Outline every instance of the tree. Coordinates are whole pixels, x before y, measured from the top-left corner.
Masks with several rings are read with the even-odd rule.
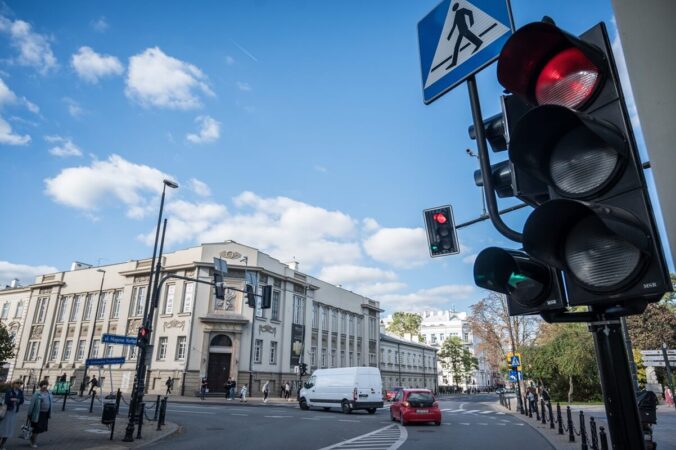
[[[3,364],[8,361],[12,359],[15,355],[15,344],[14,340],[10,335],[4,325],[0,323],[0,364]]]
[[[471,352],[465,347],[463,347],[461,360],[462,364],[462,369],[463,375],[466,379],[466,383],[469,384],[469,379],[474,371],[479,369],[479,362],[477,358],[473,356]]]
[[[463,374],[463,352],[464,348],[462,342],[458,336],[451,336],[444,341],[437,357],[445,371],[450,371],[453,375],[453,380],[456,385]]]
[[[399,336],[404,337],[407,333],[417,337],[419,341],[422,341],[420,334],[422,319],[420,315],[414,313],[400,312],[395,312],[392,317],[392,321],[385,330]]]
[[[666,343],[669,348],[676,348],[676,294],[673,292],[668,292],[663,297],[661,301],[657,303],[649,304],[645,312],[641,315],[628,316],[627,320],[627,324],[633,347],[640,350],[650,350],[661,349],[662,343]],[[672,283],[676,284],[676,274],[671,274]]]

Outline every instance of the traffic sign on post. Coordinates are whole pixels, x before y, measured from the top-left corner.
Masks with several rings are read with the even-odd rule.
[[[85,365],[89,366],[94,366],[113,365],[122,364],[126,361],[124,357],[117,357],[113,358],[92,358],[86,359]]]
[[[114,344],[129,345],[137,345],[137,338],[138,337],[107,334],[103,334],[102,339],[102,343]]]
[[[424,100],[427,105],[494,61],[513,30],[511,14],[507,0],[444,0],[418,23],[418,33]]]

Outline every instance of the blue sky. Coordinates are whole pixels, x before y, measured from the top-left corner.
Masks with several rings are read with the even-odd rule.
[[[259,248],[284,261],[296,258],[302,270],[381,300],[386,309],[466,308],[484,295],[472,282],[472,256],[487,245],[510,245],[487,222],[458,231],[463,254],[432,260],[428,257],[421,210],[450,202],[460,223],[481,214],[481,195],[472,180],[478,162],[464,153],[473,143],[466,135],[471,120],[466,88],[463,84],[431,105],[423,105],[416,25],[438,1],[313,2],[309,1],[151,2],[20,1],[4,3],[0,11],[0,190],[4,213],[0,225],[0,282],[4,284],[17,275],[26,284],[36,272],[67,269],[73,260],[102,265],[150,255],[163,177],[175,178],[181,187],[167,197],[168,250],[230,239]],[[576,34],[604,20],[615,37],[610,2],[513,0],[512,7],[516,27],[550,14],[562,28]],[[478,77],[485,116],[498,113],[500,91],[493,64]],[[527,213],[522,211],[506,218],[511,225],[520,227]]]

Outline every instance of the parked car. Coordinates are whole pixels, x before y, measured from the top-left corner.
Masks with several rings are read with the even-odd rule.
[[[431,391],[426,389],[403,389],[398,392],[395,397],[390,409],[391,420],[394,421],[398,420],[404,426],[409,423],[416,422],[433,422],[437,426],[441,424],[442,416],[440,408]]]
[[[392,401],[398,392],[404,389],[403,387],[393,387],[393,388],[386,390],[385,391],[385,400],[388,401]]]
[[[315,370],[304,385],[299,394],[299,407],[305,411],[313,407],[321,407],[325,410],[335,407],[341,408],[343,412],[349,414],[354,410],[363,409],[370,414],[374,414],[378,408],[383,407],[382,388],[382,378],[378,368],[370,367],[348,367],[344,368],[324,369]]]

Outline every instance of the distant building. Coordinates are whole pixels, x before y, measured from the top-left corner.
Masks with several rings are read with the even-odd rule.
[[[407,339],[380,331],[380,368],[384,389],[395,387],[425,388],[437,391],[437,349],[433,347],[417,342],[417,339]]]

